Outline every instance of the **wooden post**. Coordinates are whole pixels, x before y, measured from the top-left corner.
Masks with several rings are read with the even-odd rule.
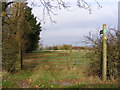
[[[72,57],[72,45],[70,45],[69,48],[70,52],[69,57],[71,63]],[[70,67],[72,66],[70,65],[69,65]]]
[[[68,63],[68,59],[69,59],[67,54],[67,69],[69,69]]]
[[[103,24],[103,55],[102,68],[102,80],[105,81],[106,81],[107,77],[107,39],[106,32],[107,34],[106,28],[106,24]]]
[[[22,71],[23,67],[23,58],[22,45],[20,41],[19,44],[19,48],[20,60],[20,68]]]
[[[72,45],[69,46],[70,54],[72,53]]]
[[[21,67],[21,71],[23,68],[23,57],[22,46],[21,47],[20,55]]]

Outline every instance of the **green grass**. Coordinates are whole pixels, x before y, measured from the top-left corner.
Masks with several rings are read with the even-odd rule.
[[[115,88],[114,82],[110,84],[111,83],[104,84],[99,83],[100,79],[98,78],[92,78],[87,76],[87,70],[86,70],[90,61],[90,60],[88,61],[85,56],[85,52],[71,52],[73,53],[67,56],[66,55],[62,56],[58,54],[53,54],[56,53],[63,53],[63,51],[35,51],[31,53],[41,54],[46,53],[51,53],[43,57],[47,60],[42,62],[49,62],[58,61],[55,59],[60,59],[59,62],[67,61],[66,60],[67,57],[70,60],[68,61],[72,61],[73,65],[69,64],[68,63],[69,68],[68,69],[67,64],[55,63],[54,66],[50,66],[54,63],[44,64],[45,66],[42,65],[34,67],[40,69],[38,70],[23,70],[16,72],[18,73],[10,74],[11,75],[5,74],[3,77],[3,87],[9,87],[22,88],[22,86],[20,86],[16,83],[30,83],[30,87],[32,88],[36,86],[36,87],[43,88],[91,88]],[[34,61],[34,57],[24,57],[25,61],[26,60],[30,58],[33,59],[29,61]],[[42,57],[36,57],[42,59],[44,58]],[[76,59],[75,57],[80,57]],[[59,70],[57,70],[61,68],[63,69]],[[81,63],[82,64],[77,64],[77,63]],[[61,65],[62,66],[57,66],[57,65]],[[72,58],[72,59],[69,58],[73,57]],[[53,69],[55,70],[50,70]],[[97,80],[97,84],[96,82]],[[22,81],[23,80],[25,81]]]
[[[19,80],[24,80],[28,78],[32,73],[33,72],[23,70],[21,71],[20,71],[16,73],[12,74],[14,73],[10,74],[8,74],[4,76],[3,76],[2,80],[3,78],[2,82],[2,86],[6,88],[7,87],[14,87],[12,88],[18,87],[16,84],[16,82],[19,82]]]
[[[92,84],[94,85],[88,84],[76,84],[71,86],[65,87],[68,88],[116,88],[116,86],[115,85],[107,84],[108,85],[100,84]]]
[[[33,86],[38,86],[40,88],[62,88],[60,87],[65,88],[115,88],[117,87],[113,84],[103,84],[105,83],[100,84],[98,83],[99,81],[96,82],[95,80],[93,84],[93,81],[90,81],[86,80],[80,81],[80,78],[82,79],[82,75],[81,77],[78,75],[80,74],[74,73],[74,70],[68,70],[67,72],[67,70],[59,72],[60,71],[48,71],[50,70],[44,71],[44,68],[43,70],[31,72],[32,71],[21,71],[15,74],[10,74],[9,77],[8,75],[6,80],[7,81],[3,82],[3,87],[8,87],[21,88],[17,86],[16,83],[19,82],[21,81],[19,80],[24,80],[31,79],[31,88],[35,87]],[[72,85],[64,86],[54,83],[54,82],[58,82],[56,83],[63,82],[68,82],[72,83]],[[73,80],[73,84],[72,82]]]
[[[42,53],[46,53],[45,57],[41,57],[40,55],[40,57],[36,57],[35,54],[31,54],[32,56],[33,57],[29,57],[23,58],[27,60],[27,59],[31,58],[34,59],[30,61],[35,61],[33,60],[37,58],[38,59],[39,59],[44,62],[44,61],[47,62],[51,62],[55,61],[58,62],[56,61],[63,62],[63,61],[67,62],[67,60],[71,62],[73,63],[71,64],[78,64],[77,66],[79,66],[79,64],[85,64],[83,63],[87,64],[85,63],[88,62],[85,57],[85,53],[81,52],[77,53],[72,53],[71,55],[67,55],[57,54],[55,53],[63,53],[63,51],[35,51],[32,53],[36,53],[42,55]],[[55,63],[58,65],[59,64],[60,65],[65,63]],[[47,60],[42,60],[42,59],[46,59]],[[77,58],[78,57],[80,58]],[[57,60],[58,59],[60,60]],[[38,63],[38,60],[37,61]]]

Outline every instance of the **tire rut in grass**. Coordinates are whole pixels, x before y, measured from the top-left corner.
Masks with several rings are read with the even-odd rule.
[[[18,80],[15,82],[15,86],[16,85],[20,88],[30,88],[32,86],[31,83],[30,83],[26,80]]]
[[[53,84],[57,84],[61,86],[69,86],[73,84],[70,82],[64,81],[60,81],[62,82],[53,82]]]

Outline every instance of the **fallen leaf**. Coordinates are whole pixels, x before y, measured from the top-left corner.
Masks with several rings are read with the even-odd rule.
[[[61,81],[63,80],[58,80]]]
[[[41,86],[44,87],[44,85]]]
[[[37,85],[33,86],[36,88],[39,88],[39,86]]]
[[[51,87],[53,88],[52,84]]]

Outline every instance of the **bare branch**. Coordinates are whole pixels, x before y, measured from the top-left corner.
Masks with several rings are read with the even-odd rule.
[[[103,8],[102,7],[97,0],[94,1],[98,4],[99,8]]]
[[[43,17],[41,21],[43,21],[44,23],[45,16],[48,15],[50,20],[50,21],[54,23],[55,22],[52,18],[52,15],[59,15],[52,10],[56,9],[60,9],[58,10],[65,9],[69,11],[70,11],[68,8],[72,7],[68,4],[67,3],[65,0],[39,0],[40,2],[40,6],[44,7],[43,8]],[[91,15],[91,10],[92,8],[90,4],[85,0],[76,0],[77,4],[78,7],[81,8],[88,10]],[[102,8],[100,7],[102,7],[97,0],[93,0],[95,1],[96,4],[97,2],[98,7]],[[35,6],[35,1],[33,0],[32,5]]]

